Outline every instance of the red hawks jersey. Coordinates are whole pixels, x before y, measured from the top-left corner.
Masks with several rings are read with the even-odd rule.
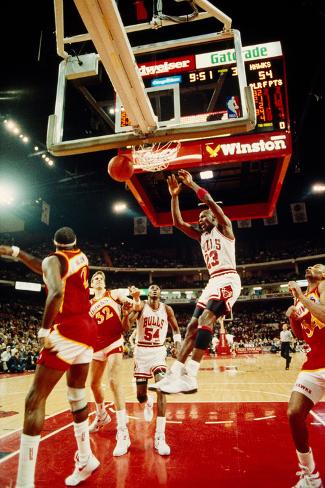
[[[95,352],[107,347],[122,337],[121,309],[121,305],[119,305],[125,301],[125,293],[120,289],[116,289],[112,290],[106,290],[103,296],[99,299],[93,298],[91,299],[90,316],[94,318],[98,326],[96,343],[94,348]]]
[[[82,343],[92,346],[94,341],[94,322],[89,316],[89,310],[90,306],[89,299],[89,286],[88,281],[89,271],[88,258],[78,249],[76,250],[63,250],[57,251],[53,254],[60,257],[60,261],[64,263],[64,268],[62,277],[64,293],[60,309],[53,323],[58,329],[60,333],[64,336]]]
[[[165,342],[168,329],[168,321],[167,312],[165,304],[160,302],[158,310],[153,310],[147,301],[146,301],[140,317],[137,321],[137,331],[136,335],[137,339],[137,346],[150,347],[163,346]]]
[[[310,350],[307,354],[307,358],[302,367],[302,370],[313,370],[325,368],[325,324],[311,314],[310,312],[299,300],[295,299],[294,305],[296,306],[298,318],[297,320],[301,326],[305,342],[310,346]],[[312,290],[305,293],[305,296],[312,301],[319,304],[320,302],[320,297],[318,287],[317,287]]]
[[[77,250],[61,251],[56,251],[53,255],[63,257],[65,261],[65,267],[62,279],[64,283],[64,294],[59,313],[55,320],[60,321],[75,315],[85,314],[89,312],[89,283],[88,285],[89,269],[88,260],[85,254],[78,249]]]
[[[214,226],[211,231],[202,233],[201,238],[201,249],[210,277],[212,277],[229,272],[236,272],[235,245],[235,239],[231,239],[226,237]]]

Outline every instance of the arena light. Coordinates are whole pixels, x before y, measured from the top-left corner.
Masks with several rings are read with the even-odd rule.
[[[325,191],[325,184],[321,183],[317,183],[313,185],[312,188],[313,193],[324,193]]]
[[[19,290],[28,291],[40,292],[41,290],[41,286],[43,286],[39,283],[21,282],[17,281],[16,283],[15,281],[15,289]]]
[[[124,202],[116,202],[113,206],[113,211],[116,213],[121,213],[127,210],[127,204]]]
[[[203,180],[209,179],[213,178],[213,171],[209,170],[205,171],[200,172],[200,178]]]
[[[0,181],[0,205],[6,205],[8,206],[13,204],[15,200],[17,192],[15,188],[11,185],[8,183],[3,182],[2,184]]]

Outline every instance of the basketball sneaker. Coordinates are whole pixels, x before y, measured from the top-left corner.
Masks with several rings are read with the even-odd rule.
[[[160,390],[162,393],[171,394],[182,393],[187,394],[196,393],[198,388],[197,381],[196,377],[188,375],[185,371],[185,373],[178,377],[174,378],[170,378],[168,382],[167,381],[160,386]]]
[[[153,418],[153,402],[154,404],[153,397],[149,395],[143,411],[144,419],[147,422],[151,422]]]
[[[117,442],[116,445],[113,451],[113,456],[121,456],[127,453],[128,449],[129,448],[131,444],[128,429],[126,428],[121,428],[117,430],[117,433],[116,438]]]
[[[96,415],[93,421],[89,426],[89,432],[92,433],[97,432],[103,427],[109,423],[111,422],[111,418],[109,414],[107,412],[106,415],[103,417],[99,417],[96,413]]]
[[[78,451],[75,454],[75,468],[73,473],[65,479],[65,484],[68,486],[76,486],[83,481],[90,477],[93,472],[97,469],[100,464],[99,460],[95,457],[93,453],[90,454],[87,462],[85,465],[81,465],[79,460]]]
[[[299,470],[296,474],[300,477],[298,483],[293,487],[296,488],[323,488],[323,484],[319,474],[320,473],[316,472],[311,473],[308,467],[299,464],[300,472]]]
[[[165,434],[156,432],[155,434],[155,438],[154,445],[155,449],[157,450],[160,455],[170,455],[171,450],[165,440]]]
[[[177,375],[174,373],[170,371],[167,371],[166,375],[159,381],[155,383],[149,385],[148,388],[151,392],[152,391],[160,390],[161,388],[164,384],[168,384],[170,381],[174,381],[179,378],[179,375]]]

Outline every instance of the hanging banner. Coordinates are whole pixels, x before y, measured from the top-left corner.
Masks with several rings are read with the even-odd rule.
[[[41,218],[41,222],[46,223],[44,224],[49,225],[50,215],[50,206],[47,202],[43,201],[42,202]]]
[[[166,234],[173,234],[173,226],[162,226],[164,227],[160,227],[160,233],[161,235]]]
[[[238,220],[237,222],[238,228],[250,228],[252,227],[252,223],[251,219],[246,219],[248,220]]]
[[[272,217],[268,218],[264,218],[263,221],[265,226],[270,226],[279,224],[278,223],[278,222],[277,212],[276,209]]]
[[[298,203],[294,203],[290,204],[291,211],[292,215],[293,223],[303,223],[308,221],[307,213],[306,210],[306,206],[304,202],[296,202]]]
[[[146,235],[147,233],[147,218],[145,217],[134,217],[134,235]]]

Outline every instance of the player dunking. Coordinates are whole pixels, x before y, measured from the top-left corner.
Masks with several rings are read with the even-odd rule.
[[[19,259],[27,266],[38,274],[43,274],[47,290],[47,297],[40,330],[38,336],[43,347],[37,361],[37,366],[32,385],[26,397],[23,432],[21,438],[18,472],[16,488],[29,488],[34,486],[35,469],[40,437],[45,418],[46,401],[49,395],[62,376],[67,372],[68,397],[74,422],[74,432],[78,448],[75,457],[75,471],[64,480],[67,486],[75,486],[89,477],[100,464],[91,451],[88,427],[88,407],[85,390],[85,386],[89,365],[92,358],[94,337],[94,321],[89,315],[90,308],[88,279],[89,271],[88,259],[76,246],[76,235],[70,227],[63,227],[54,234],[55,252],[42,261],[26,253],[15,246],[0,246],[0,254],[11,255]]]
[[[146,402],[144,410],[144,417],[146,421],[151,421],[153,417],[153,399],[147,396],[147,389],[148,379],[154,376],[155,381],[159,381],[166,372],[166,352],[165,342],[169,324],[173,331],[173,339],[177,350],[180,350],[181,338],[177,321],[172,308],[160,301],[161,289],[156,285],[152,284],[148,290],[148,301],[140,301],[140,292],[136,287],[131,287],[130,291],[134,301],[133,309],[129,315],[125,320],[131,326],[136,320],[137,334],[136,345],[134,351],[134,356],[135,364],[134,375],[136,379],[137,393],[137,399],[142,404]],[[170,455],[170,446],[165,442],[166,408],[166,402],[165,395],[158,390],[157,393],[157,414],[154,447],[160,455]]]
[[[182,183],[178,182],[174,174],[168,177],[168,186],[171,197],[171,208],[174,225],[190,237],[200,242],[203,255],[210,276],[209,281],[198,300],[192,317],[188,325],[186,335],[180,352],[165,378],[148,389],[158,389],[165,393],[193,393],[197,391],[197,381],[196,377],[200,366],[200,362],[212,338],[214,324],[219,317],[223,316],[230,310],[240,294],[241,286],[240,278],[236,270],[235,249],[235,239],[230,219],[224,213],[220,206],[215,202],[207,191],[196,184],[188,170],[178,170],[178,176]],[[207,205],[208,209],[202,211],[199,216],[199,231],[184,221],[181,215],[179,204],[179,195],[183,184],[195,191],[198,199]],[[185,361],[192,350],[192,356],[185,365]]]
[[[102,271],[98,271],[92,276],[91,285],[94,290],[95,294],[91,301],[90,315],[95,318],[98,326],[97,339],[94,348],[93,360],[91,366],[91,387],[94,395],[96,406],[96,416],[89,428],[90,432],[96,432],[105,425],[110,422],[110,417],[106,411],[104,399],[104,391],[102,385],[102,381],[106,365],[108,365],[108,376],[116,410],[117,422],[117,443],[113,453],[114,456],[120,456],[126,454],[130,445],[130,440],[126,420],[126,414],[124,393],[121,375],[122,362],[123,356],[123,331],[121,319],[121,306],[128,301],[125,293],[121,289],[107,290],[105,287],[105,275]]]
[[[288,417],[292,436],[296,449],[300,470],[298,474],[300,478],[295,488],[319,488],[323,486],[321,478],[316,468],[313,453],[310,447],[306,420],[310,411],[321,399],[325,392],[325,265],[317,264],[307,268],[305,274],[308,284],[305,294],[296,282],[290,281],[288,285],[294,297],[294,304],[287,310],[286,314],[289,318],[292,331],[298,339],[302,339],[310,346],[310,350],[294,385],[288,407]]]

